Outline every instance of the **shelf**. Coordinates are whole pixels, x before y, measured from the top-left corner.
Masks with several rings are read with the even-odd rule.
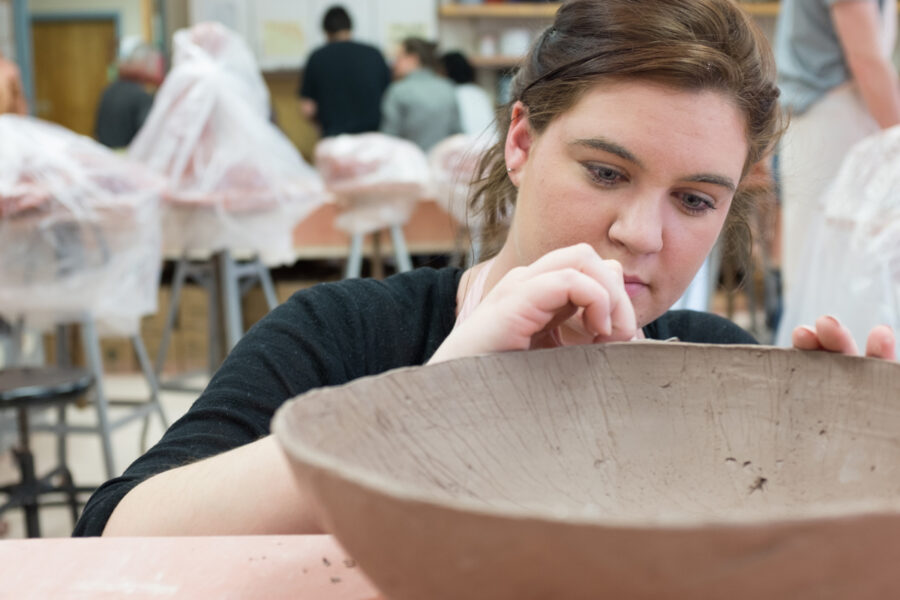
[[[529,18],[552,19],[562,3],[531,3],[509,2],[507,3],[464,4],[455,3],[444,4],[439,7],[439,15],[444,18]],[[777,16],[779,11],[780,3],[776,2],[741,2],[740,4],[748,14],[755,16]]]
[[[778,15],[780,8],[780,2],[741,2],[740,5],[746,12],[752,16],[757,16],[774,17]]]
[[[498,69],[511,68],[518,66],[524,56],[480,56],[476,55],[468,58],[474,68]]]
[[[441,17],[448,18],[537,18],[552,19],[562,3],[526,3],[511,2],[507,3],[465,4],[441,4],[439,13]]]

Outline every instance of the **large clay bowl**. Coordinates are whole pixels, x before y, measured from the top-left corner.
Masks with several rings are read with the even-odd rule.
[[[647,342],[492,355],[397,371],[306,394],[282,407],[273,427],[324,522],[390,600],[710,598],[900,598],[900,365],[879,360],[768,348],[711,346]]]

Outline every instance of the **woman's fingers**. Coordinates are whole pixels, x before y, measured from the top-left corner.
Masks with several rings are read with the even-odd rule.
[[[486,296],[468,319],[455,328],[438,349],[430,362],[475,354],[553,346],[557,344],[556,328],[575,317],[579,322],[575,329],[583,328],[588,340],[599,341],[626,340],[634,338],[637,326],[633,307],[625,289],[621,266],[616,261],[604,260],[586,243],[549,252],[527,267],[517,267],[507,272]]]
[[[815,327],[819,342],[823,350],[851,355],[859,355],[858,348],[849,330],[837,321],[837,319],[831,316],[823,316],[816,320]]]
[[[592,335],[609,334],[613,330],[609,318],[611,298],[606,287],[591,276],[573,268],[566,268],[554,271],[542,273],[518,283],[516,294],[507,296],[499,300],[504,311],[518,322],[512,325],[519,334],[529,332],[533,335],[555,324],[559,324],[576,312],[579,307],[584,309],[584,325]]]
[[[637,328],[636,319],[632,303],[625,290],[621,265],[618,261],[602,259],[590,245],[583,243],[549,252],[527,267],[520,269],[514,277],[519,282],[548,273],[569,269],[574,269],[583,273],[598,282],[604,289],[608,298],[606,302],[583,303],[577,306],[587,309],[590,303],[591,310],[584,310],[583,323],[586,330],[607,340],[627,340],[633,337]]]
[[[795,328],[792,333],[792,344],[794,348],[804,350],[824,350],[819,341],[818,336],[815,330],[808,326],[804,325]]]
[[[866,356],[871,357],[889,360],[896,360],[896,340],[895,335],[892,329],[885,325],[880,325],[872,329],[868,337],[866,347]]]
[[[850,355],[858,355],[858,349],[850,331],[833,317],[825,316],[816,320],[815,328],[804,326],[797,327],[792,333],[792,343],[795,348],[805,350],[822,350]],[[896,338],[892,329],[884,324],[872,329],[867,340],[865,356],[890,360],[896,360]]]

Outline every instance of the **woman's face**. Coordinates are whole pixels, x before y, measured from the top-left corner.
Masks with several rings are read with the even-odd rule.
[[[529,264],[549,251],[584,241],[591,245],[603,259],[617,259],[623,266],[626,289],[633,303],[639,327],[662,315],[683,293],[714,244],[726,218],[746,159],[748,147],[743,116],[725,95],[712,91],[689,92],[647,82],[617,82],[602,84],[587,92],[575,106],[552,121],[541,135],[534,135],[523,113],[515,113],[506,144],[506,158],[512,180],[519,190],[512,226],[503,251],[518,264]]]

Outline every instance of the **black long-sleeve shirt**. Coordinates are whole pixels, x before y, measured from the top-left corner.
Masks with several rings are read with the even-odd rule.
[[[90,499],[76,527],[75,535],[100,535],[116,505],[137,484],[158,473],[247,444],[269,434],[270,421],[276,410],[287,400],[313,388],[341,384],[360,377],[425,363],[449,334],[455,322],[456,294],[462,270],[451,267],[439,270],[425,268],[394,276],[383,281],[357,279],[319,285],[299,292],[260,321],[239,342],[189,411],[170,427],[161,440],[122,474],[101,486]],[[710,314],[688,311],[670,311],[643,329],[650,339],[677,337],[682,341],[704,343],[755,343],[753,337],[729,321]]]

